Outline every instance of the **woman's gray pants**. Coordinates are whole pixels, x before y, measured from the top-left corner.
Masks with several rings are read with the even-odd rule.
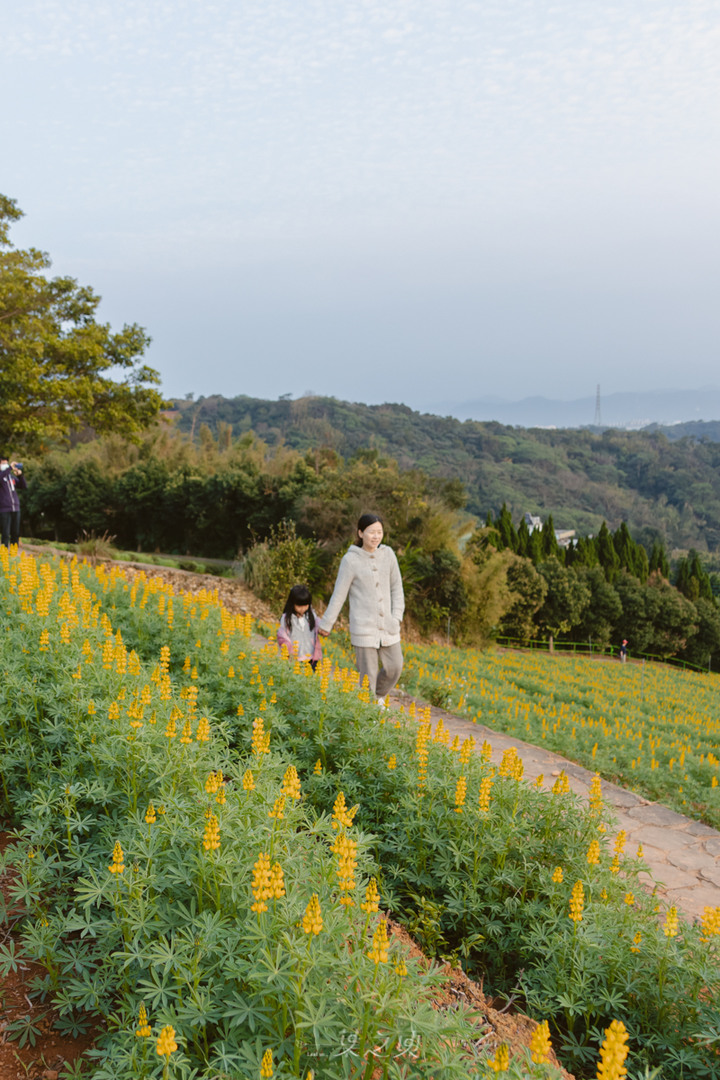
[[[375,648],[371,647],[355,646],[356,664],[360,677],[360,682],[362,686],[363,676],[367,675],[370,692],[378,698],[384,698],[396,685],[400,677],[403,667],[403,658],[400,642],[391,645]],[[382,668],[379,672],[379,663],[382,663]]]

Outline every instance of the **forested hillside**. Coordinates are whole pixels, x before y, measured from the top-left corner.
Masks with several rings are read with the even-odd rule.
[[[688,436],[672,439],[662,430],[631,432],[614,429],[600,433],[575,429],[555,430],[523,429],[418,413],[403,405],[370,406],[322,397],[269,401],[240,396],[233,399],[213,397],[173,402],[180,430],[197,434],[203,423],[215,431],[220,423],[231,425],[235,436],[252,429],[272,446],[281,442],[301,451],[326,447],[346,457],[374,448],[396,459],[401,469],[417,467],[431,474],[462,479],[468,492],[468,511],[484,519],[488,511],[498,513],[504,502],[517,519],[527,510],[546,516],[552,514],[557,527],[574,528],[581,534],[596,533],[604,520],[614,530],[625,520],[636,538],[651,548],[654,538],[661,538],[670,549],[691,547],[710,552],[720,549],[720,443]]]

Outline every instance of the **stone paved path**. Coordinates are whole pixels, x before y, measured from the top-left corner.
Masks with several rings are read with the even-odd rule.
[[[669,904],[674,904],[690,918],[698,917],[705,906],[720,906],[720,832],[706,825],[688,818],[660,804],[651,802],[637,794],[603,780],[602,787],[604,799],[612,808],[617,820],[618,830],[624,829],[628,835],[626,850],[632,852],[642,843],[645,861],[652,873],[640,875],[647,884],[657,882],[659,895]],[[542,773],[544,787],[551,788],[562,769],[567,773],[571,789],[586,799],[594,773],[566,759],[558,754],[433,707],[432,712],[433,726],[441,719],[452,736],[474,737],[478,748],[485,739],[493,746],[493,761],[499,764],[505,750],[513,745],[523,761],[525,777],[533,781]],[[401,692],[393,692],[391,704],[406,704],[415,699]]]

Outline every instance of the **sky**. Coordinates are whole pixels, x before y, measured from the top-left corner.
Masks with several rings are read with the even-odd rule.
[[[49,251],[54,273],[71,275],[103,296],[100,316],[114,326],[139,322],[154,338],[145,361],[159,370],[165,395],[298,396],[309,391],[367,403],[398,401],[430,411],[449,411],[452,403],[490,397],[514,400],[530,395],[569,399],[604,392],[717,385],[720,316],[720,0],[555,0],[122,0],[6,0],[2,19],[0,191],[17,200],[27,216],[10,233],[15,244]]]

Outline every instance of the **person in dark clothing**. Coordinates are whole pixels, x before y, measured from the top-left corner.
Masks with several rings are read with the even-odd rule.
[[[15,462],[9,462],[8,457],[0,453],[0,543],[6,547],[19,542],[20,520],[20,503],[17,491],[27,489],[27,484],[22,471],[22,466]]]

